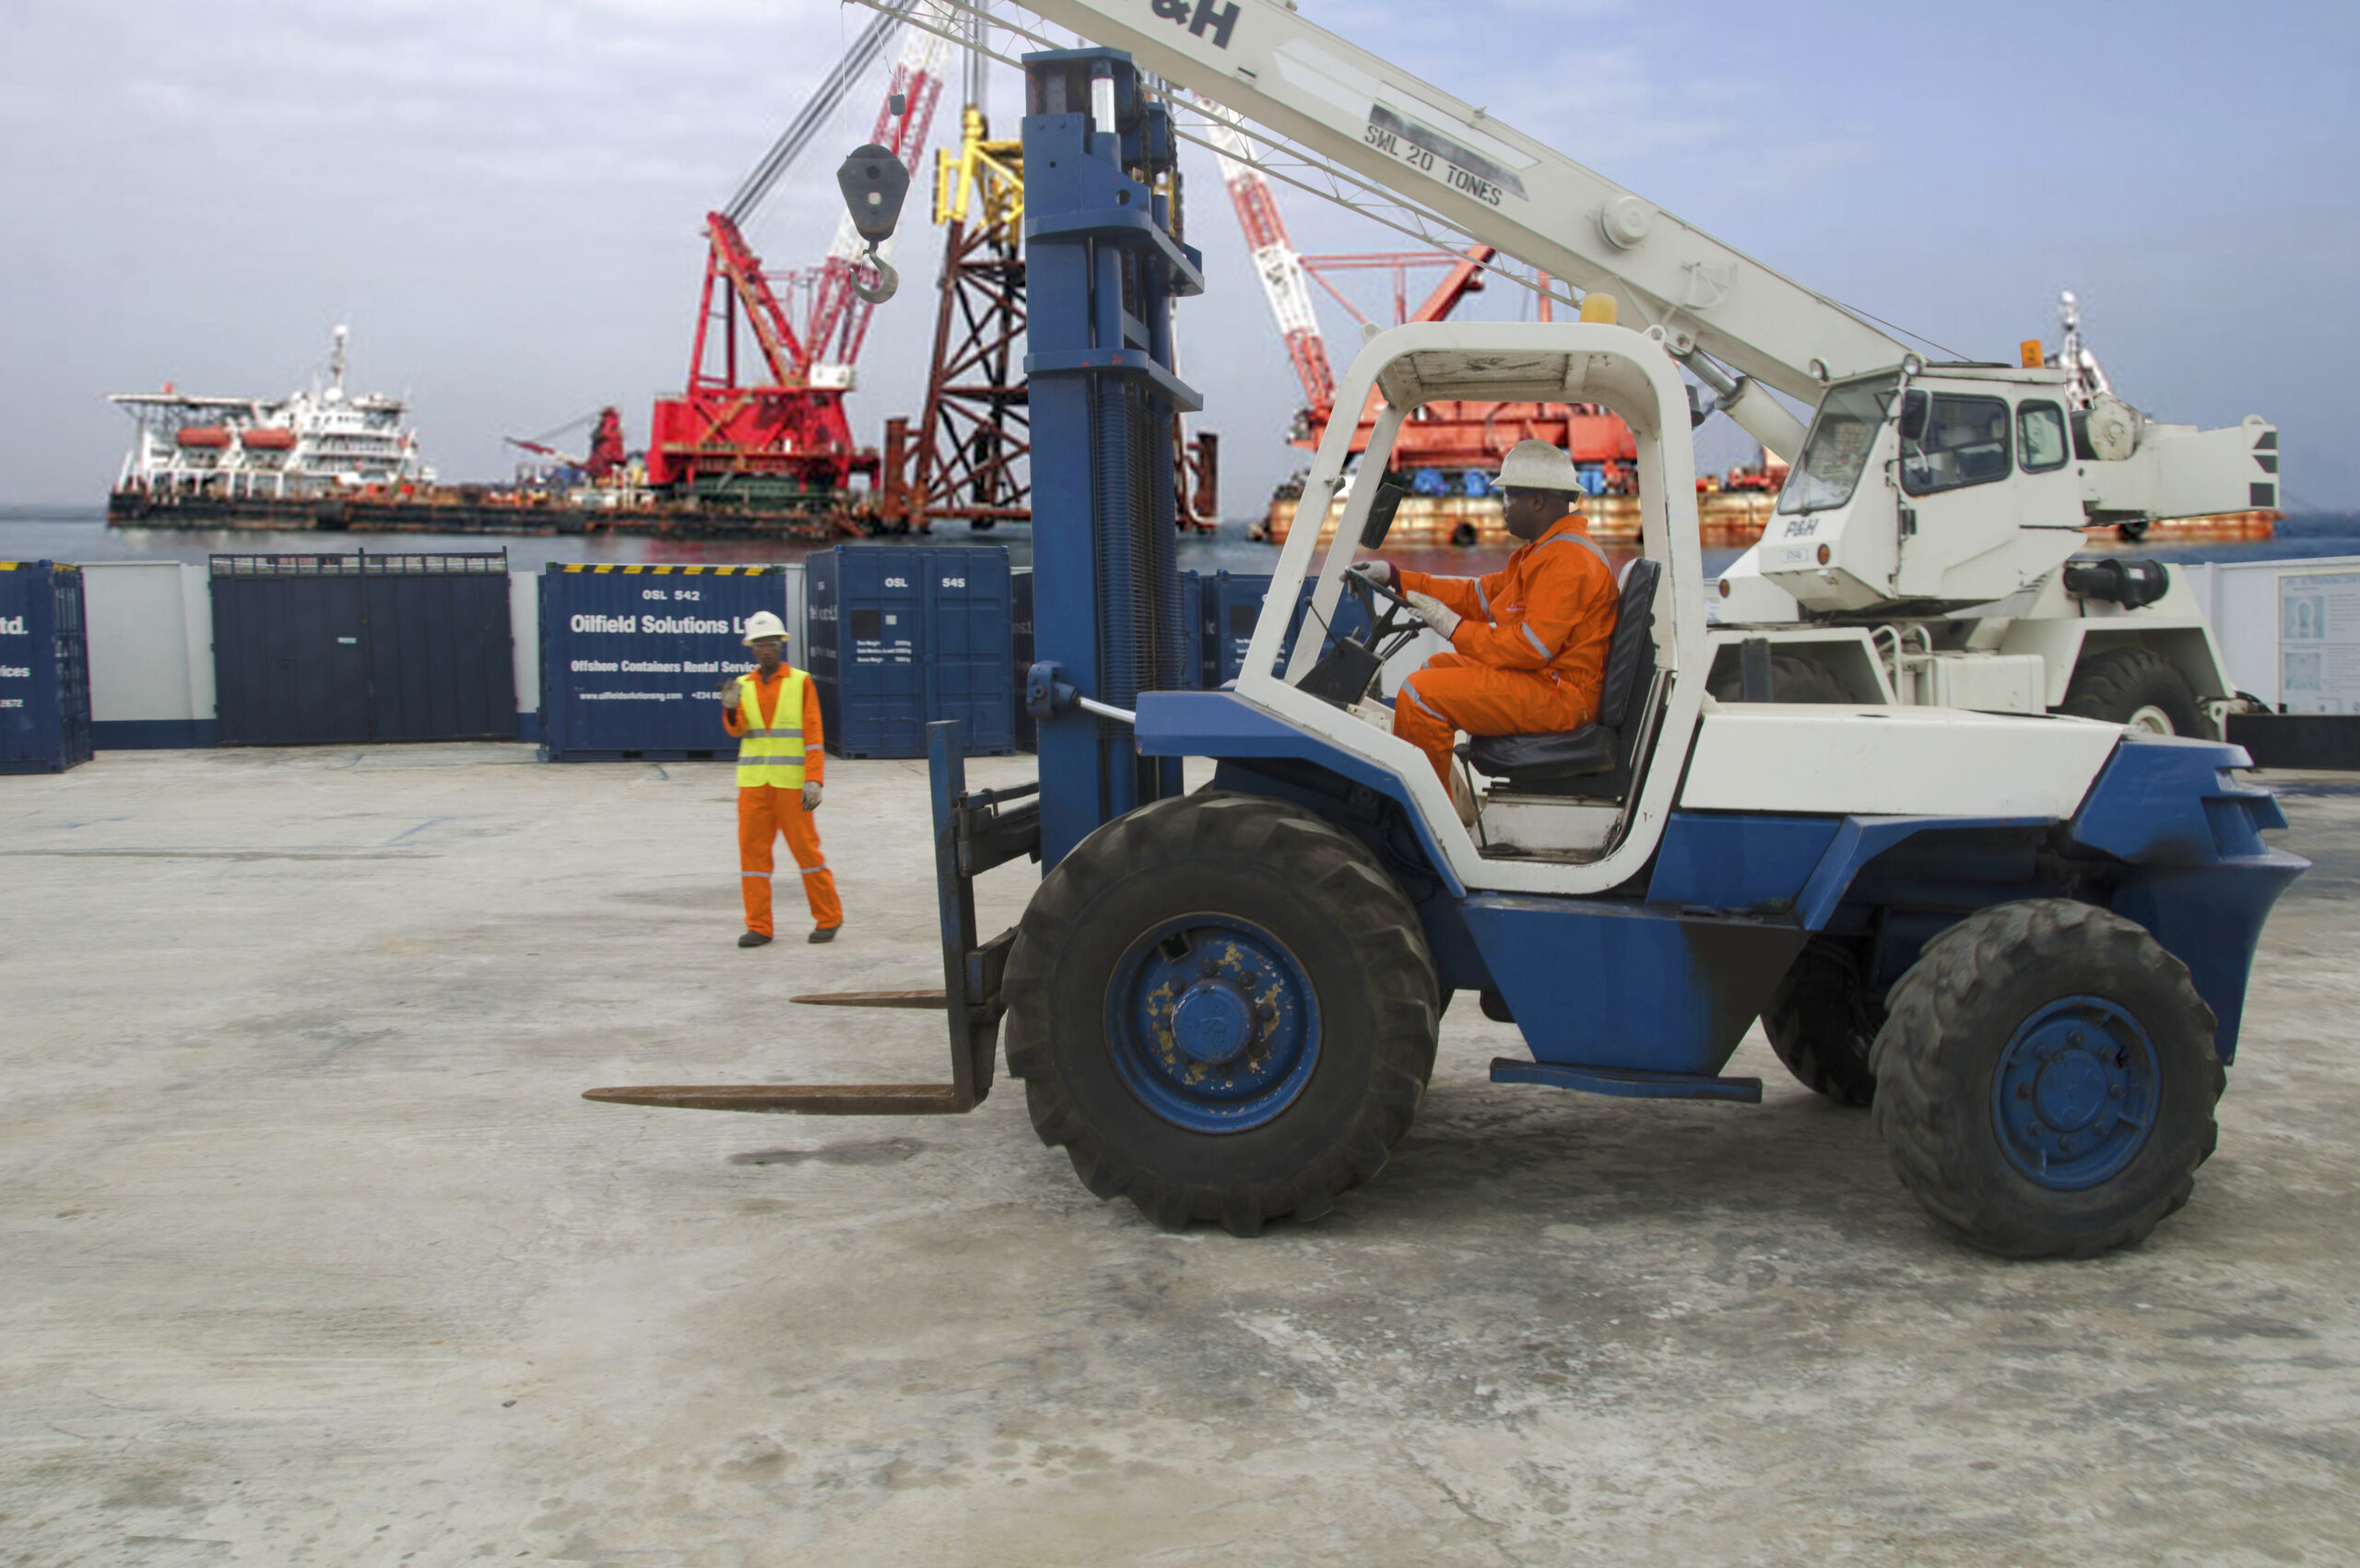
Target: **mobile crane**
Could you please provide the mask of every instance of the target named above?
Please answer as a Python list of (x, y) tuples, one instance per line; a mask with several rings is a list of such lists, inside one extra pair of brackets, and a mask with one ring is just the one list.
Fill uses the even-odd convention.
[[(2090, 382), (2081, 364), (2042, 367), (2037, 343), (2022, 345), (2023, 364), (1933, 364), (1858, 313), (1784, 277), (1652, 203), (1267, 0), (1184, 6), (1180, 0), (1051, 0), (1032, 8), (1292, 140), (1293, 147), (1421, 208), (1427, 232), (1446, 224), (1540, 272), (1614, 294), (1629, 325), (1660, 331), (1663, 349), (1715, 394), (1708, 407), (1726, 414), (1791, 467), (1764, 537), (1720, 576), (1710, 610), (1718, 624), (1759, 626), (1771, 649), (1773, 685), (1795, 695), (2021, 712), (2064, 711), (2170, 733), (2216, 734), (2238, 700), (2208, 623), (2176, 569), (2145, 560), (2069, 565), (2087, 525), (2276, 507), (2279, 432), (2260, 416), (2211, 432), (2157, 421)], [(1771, 390), (1818, 410), (1808, 432)], [(1734, 666), (1716, 668), (1713, 683), (1733, 696), (1740, 685)]]
[[(1822, 430), (1852, 420), (1861, 467), (1940, 427), (1934, 397), (2040, 400), (2051, 383), (2016, 371), (1929, 367), (1856, 318), (1267, 0), (1034, 0), (1039, 13), (1111, 46), (1025, 54), (1029, 356), (1033, 416), (1036, 653), (1025, 700), (1040, 723), (1038, 784), (967, 792), (954, 723), (929, 733), (945, 989), (801, 999), (946, 1009), (951, 1079), (929, 1085), (645, 1085), (589, 1091), (620, 1103), (814, 1114), (960, 1113), (989, 1091), (1001, 1031), (1037, 1129), (1091, 1188), (1170, 1225), (1314, 1219), (1380, 1169), (1418, 1110), (1445, 1010), (1461, 991), (1520, 1031), (1531, 1059), (1495, 1059), (1492, 1079), (1616, 1095), (1758, 1102), (1762, 1083), (1721, 1070), (1757, 1015), (1788, 1068), (1831, 1100), (1869, 1102), (1905, 1188), (1965, 1240), (2008, 1256), (2088, 1255), (2140, 1240), (2189, 1196), (2236, 1043), (2251, 958), (2269, 908), (2307, 863), (2262, 841), (2285, 819), (2236, 747), (2095, 721), (1879, 701), (1768, 702), (1779, 676), (1769, 634), (1707, 621), (1689, 434), (1698, 407), (1681, 365), (1721, 375), (1717, 405), (1811, 462)], [(1434, 400), (1552, 400), (1603, 404), (1634, 432), (1645, 555), (1624, 573), (1598, 722), (1568, 734), (1478, 737), (1461, 754), (1487, 784), (1467, 820), (1422, 752), (1390, 735), (1379, 672), (1415, 624), (1356, 576), (1371, 631), (1282, 642), (1289, 614), (1265, 612), (1233, 689), (1186, 690), (1167, 484), (1173, 411), (1198, 405), (1172, 362), (1172, 305), (1202, 289), (1199, 257), (1177, 237), (1175, 89), (1199, 91), (1438, 212), (1481, 223), (1508, 253), (1587, 289), (1577, 322), (1409, 324), (1372, 336), (1345, 371), (1305, 489), (1320, 507), (1339, 489), (1363, 407), (1380, 400), (1364, 462), (1378, 474), (1404, 423)], [(1308, 579), (1316, 624), (1332, 627), (1351, 562), (1383, 543), (1397, 489), (1355, 484), (1332, 547), (1298, 529), (1283, 547), (1268, 604), (1291, 608)], [(979, 941), (972, 879), (1029, 855), (1044, 877), (1017, 927)], [(1981, 557), (1951, 551), (1924, 603), (1985, 591)], [(1820, 393), (1810, 439), (1762, 386)], [(1866, 531), (1870, 494), (1796, 513)], [(2191, 452), (2205, 473), (2222, 442), (2165, 435), (2154, 450)], [(1210, 790), (1183, 793), (1184, 757), (1216, 764)], [(1740, 672), (1729, 701), (1711, 690), (1723, 660)], [(1995, 546), (2021, 564), (2054, 543)], [(1043, 44), (1020, 18), (977, 12)]]

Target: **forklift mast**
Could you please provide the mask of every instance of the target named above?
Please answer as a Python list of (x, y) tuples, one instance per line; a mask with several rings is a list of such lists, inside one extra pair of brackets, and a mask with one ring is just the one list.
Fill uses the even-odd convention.
[(1182, 242), (1176, 146), (1167, 108), (1147, 98), (1131, 58), (1116, 50), (1087, 49), (1027, 54), (1027, 112), (1021, 129), (1027, 181), (1027, 299), (1032, 416), (1036, 656), (1027, 680), (1026, 705), (1039, 722), (1041, 853), (1044, 871), (1101, 824), (1181, 789), (1178, 760), (1139, 758), (1128, 719), (1140, 692), (1187, 686), (1174, 542), (1173, 473), (1175, 414), (1199, 410), (1202, 399), (1174, 373), (1172, 302), (1203, 289), (1199, 253)]

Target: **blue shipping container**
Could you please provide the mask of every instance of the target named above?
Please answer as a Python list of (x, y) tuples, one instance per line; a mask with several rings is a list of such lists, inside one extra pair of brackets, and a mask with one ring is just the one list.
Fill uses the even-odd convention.
[[(718, 698), (724, 682), (753, 666), (742, 641), (747, 618), (764, 609), (785, 619), (785, 574), (778, 567), (604, 566), (551, 565), (539, 579), (544, 757), (551, 761), (734, 758), (737, 744), (723, 729)], [(809, 651), (789, 646), (787, 661), (804, 666)]]
[[(1347, 590), (1339, 594), (1330, 619), (1322, 631), (1322, 656), (1331, 648), (1339, 636), (1348, 636), (1366, 642), (1372, 625), (1358, 598)], [(1283, 669), (1304, 625), (1316, 584), (1307, 579), (1303, 585), (1281, 647), (1280, 668)]]
[(1014, 710), (1017, 686), (1012, 678), (1014, 607), (1009, 557), (1007, 547), (936, 547), (926, 548), (925, 668), (928, 720), (958, 719), (966, 754), (1006, 754), (1015, 751)]
[[(1272, 580), (1268, 574), (1233, 574), (1224, 571), (1207, 576), (1200, 584), (1203, 685), (1215, 690), (1238, 678)], [(1338, 633), (1365, 638), (1370, 624), (1357, 599), (1347, 593), (1339, 596), (1330, 627), (1323, 633), (1323, 649)], [(1277, 667), (1283, 669), (1304, 622), (1315, 583), (1305, 580), (1281, 643)]]
[(0, 563), (0, 773), (61, 772), (91, 759), (92, 752), (88, 669), (83, 582), (78, 567), (45, 561)]
[[(1032, 625), (1032, 572), (1030, 567), (1017, 569), (1012, 575), (1013, 630), (1015, 686), (1013, 695), (1015, 728), (1018, 749), (1028, 752), (1037, 751), (1037, 722), (1025, 706), (1025, 687), (1035, 647)], [(1203, 619), (1204, 580), (1196, 571), (1178, 572), (1184, 647), (1183, 673), (1186, 690), (1201, 690), (1204, 685), (1204, 654), (1211, 625)]]
[(504, 552), (354, 553), (216, 554), (207, 562), (218, 743), (222, 746), (338, 744), (514, 737), (517, 713), (510, 579)]
[(1218, 689), (1237, 678), (1244, 666), (1245, 656), (1272, 579), (1268, 574), (1238, 574), (1221, 570), (1206, 577), (1202, 584), (1201, 623), (1204, 629), (1203, 682), (1206, 689)]
[(1033, 578), (1031, 567), (1014, 569), (1011, 573), (1011, 660), (1013, 682), (1012, 705), (1013, 736), (1019, 751), (1037, 752), (1038, 723), (1025, 705), (1027, 675), (1036, 654), (1033, 629)]
[(1180, 572), (1181, 623), (1185, 646), (1183, 667), (1187, 688), (1191, 690), (1206, 690), (1203, 653), (1206, 636), (1204, 581), (1197, 572)]
[(957, 718), (968, 754), (1012, 752), (1016, 748), (1012, 583), (1006, 547), (845, 547), (813, 554), (805, 563), (806, 611), (828, 749), (841, 756), (908, 758), (925, 755), (925, 725), (937, 719)]

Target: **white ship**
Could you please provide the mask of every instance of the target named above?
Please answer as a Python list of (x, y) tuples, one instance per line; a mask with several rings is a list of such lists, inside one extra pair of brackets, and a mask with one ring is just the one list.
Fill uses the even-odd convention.
[(345, 388), (348, 328), (336, 327), (328, 380), (278, 400), (194, 395), (173, 391), (107, 395), (138, 423), (139, 436), (124, 461), (115, 487), (116, 498), (160, 501), (171, 498), (205, 498), (227, 502), (312, 500), (352, 495), (392, 494), (434, 476), (419, 463), (417, 433), (404, 423), (406, 401), (380, 394), (349, 395)]

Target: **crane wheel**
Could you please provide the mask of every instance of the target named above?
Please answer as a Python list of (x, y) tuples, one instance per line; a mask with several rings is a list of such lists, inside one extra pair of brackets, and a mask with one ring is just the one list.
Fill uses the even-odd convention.
[(1867, 1107), (1874, 1098), (1876, 1079), (1870, 1065), (1871, 1047), (1886, 1016), (1882, 1000), (1870, 992), (1852, 945), (1823, 937), (1807, 944), (1765, 1006), (1761, 1020), (1775, 1053), (1799, 1081), (1837, 1104)]
[(2137, 924), (2091, 904), (2038, 899), (1985, 908), (1935, 937), (1888, 995), (1889, 1018), (1876, 1038), (1874, 1124), (1885, 1138), (1898, 1179), (1932, 1216), (1977, 1247), (2009, 1257), (2089, 1256), (2141, 1241), (2190, 1197), (2196, 1169), (2212, 1152), (2224, 1072), (2214, 1049), (2216, 1017), (2194, 988), (2187, 967)]
[(2113, 723), (2151, 733), (2210, 738), (2210, 727), (2203, 719), (2196, 693), (2185, 675), (2162, 655), (2146, 647), (2131, 646), (2102, 651), (2080, 660), (2059, 713)]
[[(1833, 672), (1822, 665), (1798, 655), (1773, 653), (1771, 660), (1771, 701), (1782, 703), (1849, 703), (1856, 701)], [(1734, 654), (1726, 655), (1727, 667), (1717, 672), (1707, 687), (1717, 702), (1743, 701), (1741, 671)]]
[(1044, 878), (1020, 924), (1006, 972), (1008, 1066), (1025, 1084), (1033, 1125), (1045, 1144), (1064, 1147), (1082, 1182), (1101, 1198), (1127, 1197), (1156, 1224), (1176, 1230), (1200, 1219), (1251, 1236), (1271, 1219), (1316, 1219), (1339, 1193), (1375, 1176), (1411, 1123), (1434, 1063), (1440, 1004), (1434, 969), (1416, 913), (1365, 846), (1301, 807), (1259, 796), (1201, 793), (1155, 803), (1108, 823), (1080, 844)]

